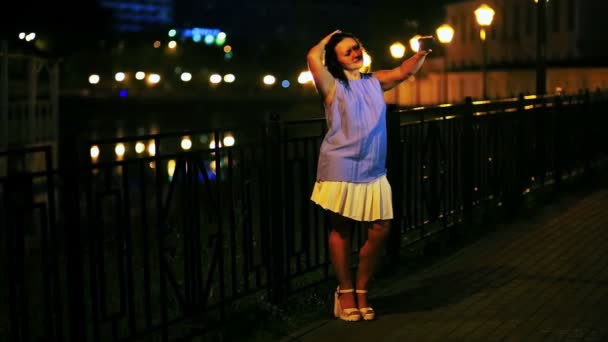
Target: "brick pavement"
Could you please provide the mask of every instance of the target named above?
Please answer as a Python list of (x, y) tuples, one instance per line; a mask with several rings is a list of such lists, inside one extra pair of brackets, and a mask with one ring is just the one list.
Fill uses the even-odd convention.
[(608, 189), (603, 188), (592, 193), (565, 196), (555, 201), (532, 218), (501, 225), (496, 231), (429, 267), (396, 279), (381, 288), (372, 288), (376, 293), (370, 297), (379, 317), (373, 322), (346, 323), (332, 318), (316, 323), (289, 336), (285, 341), (545, 341), (608, 341)]

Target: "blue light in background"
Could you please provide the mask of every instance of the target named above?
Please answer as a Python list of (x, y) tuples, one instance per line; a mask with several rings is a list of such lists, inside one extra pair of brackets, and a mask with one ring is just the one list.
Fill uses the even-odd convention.
[(126, 98), (128, 95), (128, 91), (125, 89), (121, 89), (119, 92), (119, 96), (122, 98)]
[(283, 80), (281, 84), (281, 85), (283, 88), (287, 88), (290, 87), (290, 82), (287, 80)]
[(214, 38), (222, 32), (218, 29), (214, 29), (204, 28), (194, 27), (196, 28), (187, 28), (180, 31), (181, 33), (182, 38), (188, 38), (192, 37), (196, 35), (203, 36), (211, 35)]
[(205, 36), (204, 41), (207, 45), (211, 45), (215, 41), (215, 37), (213, 35), (209, 34)]

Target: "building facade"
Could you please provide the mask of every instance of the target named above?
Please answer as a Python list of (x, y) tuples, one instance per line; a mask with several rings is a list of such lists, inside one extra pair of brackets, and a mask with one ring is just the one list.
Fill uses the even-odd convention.
[(112, 29), (121, 32), (139, 32), (164, 28), (173, 24), (174, 18), (174, 0), (98, 0), (99, 6), (108, 11), (110, 15)]
[[(484, 76), (482, 72), (483, 54), (480, 28), (476, 21), (474, 10), (483, 3), (493, 8), (496, 13), (491, 26), (487, 28), (485, 70), (486, 97), (499, 98), (536, 93), (538, 5), (534, 0), (476, 0), (457, 2), (446, 6), (446, 20), (455, 30), (453, 40), (445, 48), (444, 56), (428, 59), (444, 59), (426, 64), (417, 82), (404, 83), (398, 90), (401, 95), (387, 94), (387, 101), (394, 102), (398, 98), (401, 105), (414, 105), (462, 101), (464, 97), (483, 98)], [(545, 87), (547, 94), (564, 93), (576, 93), (584, 89), (608, 88), (608, 42), (601, 27), (603, 14), (608, 10), (608, 3), (604, 0), (550, 0), (546, 2), (545, 21), (546, 40), (545, 47), (546, 82)]]

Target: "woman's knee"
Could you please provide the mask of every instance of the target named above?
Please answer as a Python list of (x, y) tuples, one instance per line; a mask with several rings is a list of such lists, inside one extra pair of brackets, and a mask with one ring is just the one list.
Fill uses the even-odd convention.
[(368, 229), (368, 234), (370, 234), (375, 238), (382, 240), (386, 239), (390, 233), (390, 221), (386, 220), (380, 220), (372, 223)]

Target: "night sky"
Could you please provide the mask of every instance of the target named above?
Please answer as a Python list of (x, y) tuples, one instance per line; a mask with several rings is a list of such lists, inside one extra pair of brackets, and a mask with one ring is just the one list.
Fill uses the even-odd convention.
[[(393, 42), (399, 40), (405, 43), (415, 34), (433, 34), (435, 29), (445, 18), (443, 5), (454, 0), (365, 0), (310, 0), (296, 1), (274, 0), (177, 0), (174, 15), (177, 27), (200, 26), (220, 29), (228, 34), (228, 42), (238, 48), (233, 64), (240, 64), (246, 68), (266, 68), (270, 70), (288, 70), (305, 67), (305, 52), (324, 36), (336, 29), (351, 32), (360, 37), (366, 47), (374, 57), (376, 66), (392, 66), (394, 62), (388, 52), (388, 46)], [(111, 31), (111, 14), (101, 8), (96, 0), (83, 0), (60, 5), (53, 1), (17, 1), (13, 10), (2, 10), (0, 16), (1, 36), (14, 41), (18, 32), (36, 32), (41, 37), (46, 36), (48, 40), (45, 53), (63, 58), (67, 63), (74, 60), (74, 68), (85, 63), (78, 60), (105, 62), (110, 58), (114, 67), (131, 63), (123, 59), (130, 56), (138, 61), (150, 59), (135, 52), (126, 52), (117, 57), (113, 48), (125, 41), (127, 47), (137, 46), (137, 40), (149, 45), (153, 40), (166, 38), (167, 27), (161, 27), (158, 32), (146, 32), (128, 35)], [(206, 63), (201, 59), (192, 64)], [(88, 55), (81, 51), (90, 51)]]
[[(264, 38), (274, 38), (278, 35), (299, 37), (305, 34), (323, 32), (338, 27), (363, 35), (385, 28), (397, 28), (404, 29), (413, 20), (419, 21), (422, 30), (426, 26), (433, 27), (443, 17), (442, 6), (451, 0), (427, 0), (423, 1), (391, 0), (364, 1), (360, 0), (336, 0), (332, 1), (318, 0), (289, 1), (281, 0), (178, 0), (175, 15), (178, 22), (220, 27), (230, 33), (256, 32), (271, 33), (270, 35), (260, 35)], [(109, 14), (100, 7), (95, 0), (84, 0), (60, 4), (55, 1), (30, 1), (16, 1), (11, 6), (15, 9), (2, 11), (0, 23), (3, 34), (21, 31), (45, 31), (57, 33), (106, 33), (109, 29)]]

